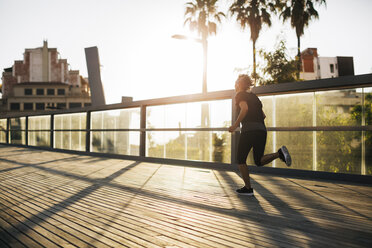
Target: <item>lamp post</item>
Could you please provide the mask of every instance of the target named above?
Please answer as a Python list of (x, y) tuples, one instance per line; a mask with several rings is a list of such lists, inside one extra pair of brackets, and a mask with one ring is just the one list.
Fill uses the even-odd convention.
[[(172, 36), (172, 38), (184, 40), (192, 40), (196, 42), (201, 43), (203, 47), (203, 69), (202, 90), (202, 94), (205, 95), (207, 94), (207, 52), (208, 44), (207, 39), (203, 39), (191, 38), (187, 36), (183, 35), (176, 34)], [(201, 137), (202, 141), (201, 147), (202, 145), (200, 156), (200, 160), (205, 160), (209, 161), (211, 156), (211, 153), (208, 154), (207, 151), (208, 144), (211, 144), (210, 139), (210, 138), (206, 132), (202, 132)], [(209, 103), (202, 103), (201, 106), (201, 127), (203, 128), (210, 127), (209, 107)], [(209, 149), (210, 151), (213, 149)], [(209, 158), (207, 157), (209, 154)]]
[(188, 40), (192, 40), (196, 42), (201, 43), (203, 47), (203, 71), (202, 88), (202, 93), (205, 94), (207, 93), (207, 55), (208, 43), (207, 39), (190, 38), (190, 37), (184, 35), (176, 34), (171, 37), (175, 39)]

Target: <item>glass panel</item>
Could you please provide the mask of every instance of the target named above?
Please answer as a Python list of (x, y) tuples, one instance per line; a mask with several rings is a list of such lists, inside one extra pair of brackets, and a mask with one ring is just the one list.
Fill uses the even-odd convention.
[(186, 109), (187, 103), (183, 103), (181, 104), (176, 104), (157, 106), (146, 107), (147, 123), (147, 128), (186, 128), (186, 117), (187, 113)]
[(165, 145), (164, 138), (165, 132), (155, 131), (149, 131), (147, 132), (146, 133), (146, 156), (151, 157), (155, 157), (164, 158), (165, 150)]
[(13, 144), (20, 144), (24, 145), (26, 144), (25, 139), (25, 131), (10, 131), (10, 143)]
[(48, 131), (29, 131), (28, 136), (28, 145), (33, 146), (44, 146), (49, 147), (50, 145), (50, 132)]
[(313, 126), (313, 93), (302, 93), (300, 94), (278, 95), (275, 98), (276, 117), (275, 119), (276, 123), (276, 127), (285, 127), (308, 126)]
[(274, 97), (272, 96), (262, 96), (264, 97), (259, 97), (263, 105), (263, 110), (266, 116), (265, 121), (265, 125), (268, 127), (274, 127), (273, 124), (273, 101)]
[(322, 171), (357, 174), (361, 174), (361, 136), (362, 132), (358, 131), (319, 131), (316, 136), (317, 140), (317, 170)]
[(50, 121), (51, 117), (49, 116), (34, 116), (28, 118), (28, 129), (31, 130), (50, 130)]
[(372, 87), (368, 88), (364, 88), (364, 105), (365, 121), (365, 125), (372, 125)]
[(25, 132), (23, 131), (18, 131), (21, 130), (25, 130), (25, 117), (22, 117), (18, 118), (11, 118), (10, 121), (10, 130), (11, 128), (10, 135), (10, 143), (13, 144), (21, 144), (25, 145)]
[[(186, 113), (187, 117), (186, 124), (187, 128), (198, 128), (203, 127), (202, 120), (204, 116), (205, 124), (204, 122), (204, 127), (208, 127), (207, 122), (208, 124), (209, 110), (209, 105), (207, 102), (199, 103), (201, 102), (198, 102), (194, 103), (188, 103), (187, 106), (187, 111)], [(230, 118), (231, 120), (231, 115)]]
[[(313, 170), (313, 132), (295, 132), (276, 132), (276, 139), (277, 149), (275, 149), (275, 153), (283, 144), (287, 147), (291, 155), (292, 160), (292, 164), (291, 169)], [(288, 168), (282, 161), (276, 159), (276, 167), (281, 168)]]
[(195, 132), (189, 132), (187, 136), (187, 158), (190, 160), (211, 161), (212, 161), (212, 154), (213, 150), (212, 141), (213, 143), (212, 136), (212, 132), (202, 131), (199, 131)]
[[(168, 128), (185, 128), (186, 126), (186, 110), (187, 104), (181, 104), (164, 105), (164, 120), (163, 127)], [(173, 136), (175, 135), (170, 135)]]
[(186, 159), (187, 157), (185, 152), (185, 148), (186, 146), (185, 141), (186, 137), (185, 136), (185, 132), (165, 132), (164, 135), (167, 142), (165, 145), (165, 150), (164, 148), (165, 153), (164, 157), (166, 158), (181, 159)]
[(85, 151), (86, 145), (86, 132), (74, 131), (55, 131), (54, 134), (54, 148), (72, 150)]
[(0, 119), (0, 143), (6, 143), (6, 137), (7, 123), (7, 119)]
[(132, 108), (130, 109), (126, 109), (114, 110), (94, 112), (91, 113), (91, 128), (94, 129), (140, 129), (140, 108)]
[(187, 107), (186, 124), (187, 128), (210, 127), (229, 127), (231, 124), (231, 107), (232, 102), (229, 98), (228, 100), (222, 100), (205, 102), (187, 103)]
[(227, 132), (212, 132), (212, 144), (213, 148), (212, 159), (213, 162), (221, 162), (230, 164), (231, 162), (231, 133)]
[(357, 105), (361, 105), (362, 101), (362, 89), (350, 89), (346, 90), (341, 90), (320, 92), (316, 92), (316, 112), (317, 110), (316, 120), (317, 126), (344, 126), (361, 125), (361, 119), (356, 118)]
[(230, 99), (228, 100), (222, 100), (218, 101), (210, 102), (210, 121), (211, 127), (229, 127), (231, 124), (232, 108), (231, 103), (232, 105), (232, 101)]
[(128, 155), (134, 155), (139, 156), (139, 146), (140, 132), (123, 132), (119, 131), (113, 132), (101, 132), (95, 131), (91, 133), (91, 152), (110, 153)]
[(13, 130), (25, 130), (25, 122), (26, 118), (25, 117), (21, 117), (19, 118), (11, 118), (10, 121), (10, 129)]
[(365, 159), (366, 171), (366, 175), (372, 175), (372, 131), (366, 131), (365, 134)]
[(147, 107), (147, 128), (187, 128), (210, 127), (228, 127), (231, 122), (231, 99), (223, 100), (203, 102), (197, 102), (157, 106)]
[(169, 158), (193, 160), (200, 160), (202, 161), (230, 163), (231, 159), (231, 134), (227, 132), (210, 132), (206, 131), (190, 132), (168, 132), (155, 131), (151, 132), (147, 132), (147, 156), (152, 157)]
[(54, 128), (55, 130), (68, 129), (86, 129), (86, 113), (77, 113), (75, 114), (71, 114), (55, 115), (54, 118)]

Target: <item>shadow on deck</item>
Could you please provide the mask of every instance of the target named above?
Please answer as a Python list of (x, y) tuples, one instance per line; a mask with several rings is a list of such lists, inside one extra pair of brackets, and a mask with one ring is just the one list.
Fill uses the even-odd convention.
[(372, 247), (372, 191), (370, 186), (332, 181), (310, 180), (256, 174), (252, 176), (252, 185), (255, 191), (255, 197), (240, 196), (235, 194), (235, 189), (241, 185), (242, 181), (236, 173), (229, 171), (222, 171), (103, 158), (4, 146), (0, 146), (0, 247), (7, 247), (160, 247), (251, 247), (255, 246), (270, 247)]

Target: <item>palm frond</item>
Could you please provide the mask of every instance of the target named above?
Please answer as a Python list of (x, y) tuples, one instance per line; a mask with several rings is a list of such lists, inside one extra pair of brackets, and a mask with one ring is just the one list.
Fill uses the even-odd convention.
[(217, 8), (217, 4), (218, 0), (194, 0), (191, 2), (186, 3), (185, 15), (185, 19), (184, 24), (189, 24), (189, 27), (192, 31), (197, 30), (198, 34), (207, 39), (208, 34), (216, 34), (217, 28), (217, 23), (222, 23), (222, 18), (226, 15), (222, 12), (218, 12)]

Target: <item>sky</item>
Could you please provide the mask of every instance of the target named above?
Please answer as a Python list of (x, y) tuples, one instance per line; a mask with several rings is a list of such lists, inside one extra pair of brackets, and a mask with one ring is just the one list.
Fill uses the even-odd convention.
[[(179, 40), (171, 38), (173, 34), (179, 34), (196, 37), (184, 24), (185, 0), (73, 0), (0, 0), (0, 28), (1, 32), (0, 61), (0, 69), (11, 67), (15, 60), (23, 60), (24, 49), (41, 47), (45, 39), (50, 47), (57, 48), (62, 58), (67, 59), (71, 70), (80, 70), (81, 76), (88, 77), (84, 48), (98, 46), (101, 65), (101, 74), (107, 103), (119, 103), (122, 96), (130, 96), (137, 100), (198, 93), (202, 91), (202, 62), (203, 56), (201, 44), (190, 40)], [(372, 73), (372, 14), (372, 0), (327, 0), (327, 6), (317, 6), (320, 18), (311, 22), (301, 40), (301, 49), (316, 47), (319, 55), (324, 57), (345, 56), (354, 56), (355, 74)], [(242, 30), (233, 18), (229, 16), (218, 26), (217, 35), (209, 38), (208, 61), (208, 91), (232, 89), (237, 76), (244, 68), (252, 68), (252, 46), (249, 30)], [(273, 25), (262, 29), (255, 47), (269, 51), (273, 51), (279, 36), (287, 40), (287, 47), (291, 56), (296, 53), (297, 41), (295, 33), (288, 22), (283, 24), (277, 17), (273, 17)], [(225, 12), (233, 0), (219, 0), (218, 5), (220, 10)]]

